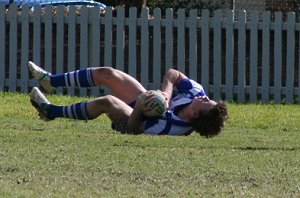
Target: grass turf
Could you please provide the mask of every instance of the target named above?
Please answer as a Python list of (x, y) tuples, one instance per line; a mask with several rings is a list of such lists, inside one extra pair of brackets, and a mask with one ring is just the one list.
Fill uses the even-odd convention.
[[(0, 109), (0, 197), (300, 197), (300, 148), (299, 144), (300, 136), (300, 105), (244, 104), (228, 104), (230, 118), (222, 135), (211, 139), (202, 138), (195, 134), (185, 137), (134, 135), (122, 135), (110, 129), (110, 122), (105, 115), (89, 122), (59, 119), (49, 122), (44, 122), (38, 119), (37, 114), (30, 104), (28, 95), (15, 93), (0, 93), (1, 108)], [(49, 100), (56, 104), (64, 105), (88, 99), (86, 98), (60, 96), (49, 96)]]

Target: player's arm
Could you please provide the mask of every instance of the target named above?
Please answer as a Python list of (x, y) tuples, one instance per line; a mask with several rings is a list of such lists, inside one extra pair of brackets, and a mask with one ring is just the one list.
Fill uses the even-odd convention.
[(147, 103), (151, 101), (153, 99), (154, 95), (148, 92), (144, 93), (143, 93), (146, 97), (146, 99), (142, 100), (141, 97), (139, 97), (137, 98), (135, 106), (130, 116), (129, 117), (127, 124), (128, 131), (133, 134), (140, 134), (144, 132), (144, 118), (143, 111), (147, 110)]
[(144, 132), (143, 128), (143, 115), (142, 110), (138, 108), (134, 108), (133, 112), (131, 114), (127, 123), (127, 126), (129, 133), (134, 134), (142, 134)]
[(169, 102), (170, 97), (171, 98), (173, 91), (173, 89), (182, 79), (187, 78), (184, 74), (177, 70), (173, 69), (169, 69), (167, 73), (165, 75), (163, 79), (162, 87), (161, 91), (163, 92)]

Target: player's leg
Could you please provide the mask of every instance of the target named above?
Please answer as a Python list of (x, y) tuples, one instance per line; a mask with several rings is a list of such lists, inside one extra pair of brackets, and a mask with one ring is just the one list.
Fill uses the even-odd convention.
[(31, 102), (38, 112), (41, 119), (47, 121), (52, 120), (56, 118), (66, 118), (82, 120), (89, 120), (94, 119), (104, 113), (109, 117), (116, 126), (118, 130), (124, 131), (126, 128), (128, 119), (133, 109), (125, 103), (119, 99), (114, 96), (110, 95), (104, 96), (91, 100), (65, 106), (58, 106), (50, 103), (38, 88), (34, 87), (31, 92)]
[(67, 87), (71, 86), (78, 87), (90, 87), (101, 84), (106, 85), (110, 90), (112, 94), (122, 100), (126, 103), (129, 104), (135, 101), (137, 96), (142, 93), (146, 91), (144, 87), (135, 79), (127, 74), (119, 70), (109, 67), (102, 67), (88, 68), (80, 70), (69, 72), (62, 74), (51, 75), (50, 73), (37, 66), (33, 62), (29, 62), (28, 66), (35, 79), (39, 80), (46, 92), (51, 92), (57, 87)]
[(109, 117), (112, 122), (113, 129), (125, 133), (127, 132), (127, 124), (129, 117), (133, 110), (133, 108), (132, 108), (123, 101), (116, 97), (111, 95), (105, 95), (107, 96), (99, 97), (97, 98), (89, 101), (87, 105), (87, 110), (91, 119), (95, 118), (104, 113)]
[(47, 93), (51, 93), (56, 90), (54, 89), (57, 87), (90, 87), (95, 86), (95, 85), (92, 78), (92, 72), (91, 68), (88, 68), (69, 72), (60, 74), (54, 75), (38, 66), (34, 63), (30, 61), (29, 60), (28, 67), (29, 69), (34, 78), (39, 81), (41, 85)]

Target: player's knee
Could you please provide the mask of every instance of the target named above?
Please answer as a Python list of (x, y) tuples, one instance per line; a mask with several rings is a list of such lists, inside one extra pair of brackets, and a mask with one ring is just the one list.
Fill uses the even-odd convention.
[(98, 98), (93, 101), (94, 102), (94, 106), (103, 107), (101, 108), (105, 107), (109, 108), (113, 106), (115, 102), (116, 98), (114, 96), (110, 95), (105, 95), (107, 96), (103, 96)]
[(95, 81), (109, 81), (113, 80), (116, 74), (116, 70), (114, 68), (110, 67), (99, 67), (93, 70), (93, 76)]

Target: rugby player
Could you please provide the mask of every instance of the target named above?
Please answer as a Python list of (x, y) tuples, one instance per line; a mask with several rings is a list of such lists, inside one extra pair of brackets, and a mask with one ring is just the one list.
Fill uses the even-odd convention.
[[(184, 74), (174, 69), (169, 69), (164, 76), (161, 90), (165, 96), (168, 103), (168, 109), (159, 117), (146, 117), (143, 113), (147, 102), (151, 101), (153, 95), (144, 88), (136, 79), (121, 71), (110, 67), (95, 67), (54, 75), (38, 66), (29, 60), (28, 66), (31, 73), (35, 79), (39, 81), (41, 86), (46, 93), (52, 93), (58, 87), (91, 87), (99, 85), (104, 85), (108, 87), (110, 91), (110, 95), (101, 96), (97, 98), (66, 106), (58, 106), (50, 103), (40, 89), (36, 87), (32, 88), (30, 101), (38, 112), (41, 119), (47, 121), (57, 118), (68, 118), (82, 120), (89, 120), (94, 119), (103, 114), (106, 114), (112, 122), (112, 128), (122, 133), (132, 134), (171, 135), (189, 135), (194, 131), (205, 137), (212, 137), (220, 134), (228, 117), (227, 106), (223, 101), (216, 102), (207, 96), (202, 86), (194, 80), (190, 79)], [(142, 101), (138, 96), (143, 94), (148, 98)]]

